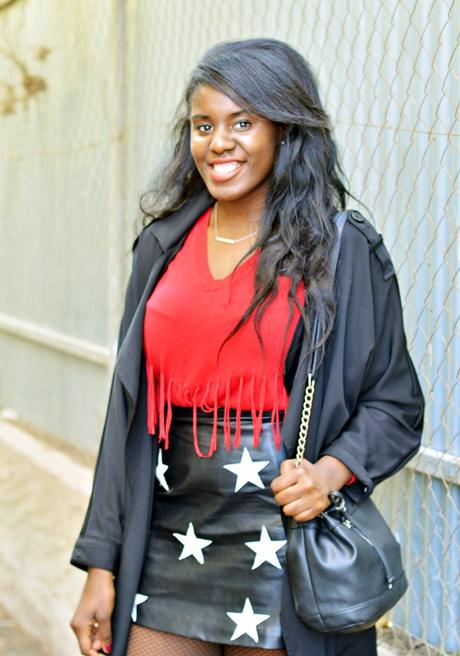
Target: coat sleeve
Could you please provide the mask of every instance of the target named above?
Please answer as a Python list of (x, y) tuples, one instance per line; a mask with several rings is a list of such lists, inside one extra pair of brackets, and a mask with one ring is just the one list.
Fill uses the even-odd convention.
[[(123, 529), (126, 481), (125, 476), (125, 453), (127, 418), (127, 404), (121, 385), (116, 383), (116, 368), (112, 380), (106, 416), (96, 465), (92, 491), (84, 522), (71, 557), (71, 563), (80, 568), (96, 567), (109, 570), (116, 573), (118, 562)], [(150, 267), (156, 256), (156, 243), (154, 237), (145, 229), (134, 243), (133, 250), (132, 269), (125, 296), (124, 310), (121, 321), (118, 340), (118, 351), (121, 346), (137, 307), (146, 283)]]
[(399, 470), (419, 449), (422, 429), (424, 404), (422, 392), (407, 348), (398, 283), (391, 260), (381, 238), (370, 225), (360, 220), (359, 231), (364, 231), (358, 236), (352, 226), (349, 230), (355, 234), (344, 258), (351, 260), (346, 270), (351, 271), (342, 285), (342, 292), (338, 302), (338, 324), (343, 386), (354, 388), (352, 393), (344, 391), (343, 398), (348, 411), (344, 422), (337, 434), (322, 450), (321, 455), (331, 455), (342, 461), (356, 475), (366, 496), (371, 493), (375, 485)]

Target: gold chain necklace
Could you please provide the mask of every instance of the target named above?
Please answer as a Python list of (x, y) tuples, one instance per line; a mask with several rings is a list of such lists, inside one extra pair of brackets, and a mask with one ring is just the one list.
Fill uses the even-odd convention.
[(228, 238), (218, 235), (217, 220), (218, 222), (218, 215), (217, 202), (214, 207), (215, 211), (214, 225), (215, 239), (216, 241), (232, 245), (235, 245), (257, 234), (257, 231), (252, 232), (242, 237), (235, 239)]

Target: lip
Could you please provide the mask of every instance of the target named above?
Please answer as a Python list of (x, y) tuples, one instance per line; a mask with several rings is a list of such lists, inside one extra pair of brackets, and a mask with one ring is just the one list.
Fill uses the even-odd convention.
[(215, 182), (225, 182), (234, 178), (241, 170), (245, 163), (244, 161), (229, 159), (222, 159), (220, 160), (216, 159), (208, 164), (210, 178)]

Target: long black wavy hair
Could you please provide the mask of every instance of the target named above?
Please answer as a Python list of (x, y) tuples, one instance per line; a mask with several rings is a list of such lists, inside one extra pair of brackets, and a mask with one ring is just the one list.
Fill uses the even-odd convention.
[[(254, 293), (251, 303), (227, 339), (231, 337), (249, 318), (253, 312), (257, 329), (264, 311), (276, 293), (278, 275), (288, 275), (291, 280), (289, 298), (291, 317), (294, 303), (300, 309), (304, 322), (306, 338), (310, 340), (312, 311), (317, 313), (321, 338), (313, 347), (322, 347), (333, 328), (336, 304), (329, 266), (329, 255), (335, 235), (334, 212), (345, 209), (348, 193), (340, 165), (329, 119), (321, 103), (315, 76), (304, 58), (286, 43), (273, 39), (259, 38), (217, 44), (207, 51), (190, 77), (173, 131), (174, 147), (171, 158), (158, 177), (153, 188), (141, 197), (141, 207), (146, 221), (166, 217), (196, 193), (205, 189), (205, 185), (195, 166), (190, 149), (190, 108), (192, 96), (200, 85), (209, 85), (228, 96), (244, 108), (280, 125), (284, 143), (278, 146), (256, 243), (252, 249), (260, 249)], [(302, 280), (307, 293), (305, 308), (300, 306), (294, 293)]]

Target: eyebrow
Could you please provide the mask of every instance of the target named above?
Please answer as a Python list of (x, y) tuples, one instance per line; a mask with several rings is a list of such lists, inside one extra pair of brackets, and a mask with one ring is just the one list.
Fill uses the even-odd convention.
[[(192, 121), (193, 120), (198, 119), (202, 120), (211, 118), (208, 116), (210, 115), (202, 114), (195, 114), (190, 117)], [(230, 114), (230, 117), (233, 118), (238, 116), (242, 114), (246, 114), (251, 113), (246, 110), (242, 109), (237, 111)]]

